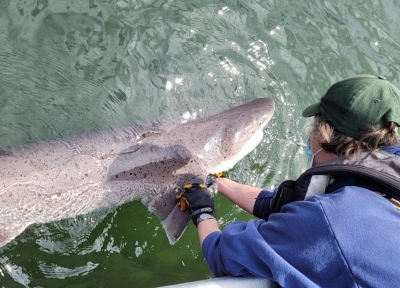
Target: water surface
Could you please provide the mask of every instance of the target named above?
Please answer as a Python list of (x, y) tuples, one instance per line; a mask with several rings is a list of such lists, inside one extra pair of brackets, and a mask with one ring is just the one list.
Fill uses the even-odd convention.
[[(343, 78), (362, 73), (384, 75), (399, 87), (400, 52), (398, 40), (400, 5), (396, 0), (380, 1), (321, 1), (262, 0), (258, 1), (122, 0), (102, 1), (0, 0), (0, 148), (70, 134), (104, 129), (182, 115), (258, 97), (272, 97), (276, 104), (275, 116), (266, 128), (264, 140), (257, 149), (228, 172), (229, 177), (238, 181), (271, 189), (285, 179), (294, 178), (309, 166), (303, 146), (307, 136), (304, 128), (306, 121), (300, 117), (303, 108), (317, 100), (331, 84)], [(12, 242), (0, 249), (0, 287), (152, 287), (202, 279), (212, 277), (199, 248), (196, 229), (190, 225), (179, 242), (171, 247), (156, 216), (147, 211), (139, 200), (102, 213), (98, 212), (52, 223), (33, 225)], [(247, 220), (251, 217), (218, 194), (215, 198), (217, 213), (221, 227), (234, 220)]]

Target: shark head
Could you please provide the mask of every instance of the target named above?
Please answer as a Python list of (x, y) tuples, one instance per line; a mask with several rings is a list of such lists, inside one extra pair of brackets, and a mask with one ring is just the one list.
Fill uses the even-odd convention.
[[(238, 162), (255, 148), (261, 141), (263, 137), (263, 129), (272, 117), (275, 109), (274, 102), (270, 99), (260, 98), (251, 100), (203, 119), (197, 119), (182, 126), (178, 130), (174, 131), (175, 135), (175, 140), (190, 150), (191, 157), (187, 164), (181, 169), (175, 171), (181, 175), (185, 175), (186, 183), (200, 179), (204, 181), (207, 174), (221, 172), (231, 169)], [(160, 201), (160, 198), (154, 198), (145, 205), (153, 207), (152, 211), (158, 215), (162, 223), (171, 244), (174, 244), (182, 235), (190, 218), (187, 213), (179, 210), (176, 205), (171, 206), (162, 213), (160, 208), (169, 207), (164, 203), (170, 203), (172, 200)], [(162, 197), (171, 197), (172, 192), (165, 192)], [(181, 139), (180, 135), (185, 135)]]
[[(244, 103), (234, 107), (218, 115), (218, 120), (213, 128), (213, 135), (209, 137), (204, 145), (203, 152), (199, 156), (208, 158), (203, 162), (207, 163), (207, 169), (209, 173), (215, 173), (231, 169), (234, 165), (254, 149), (261, 141), (263, 137), (263, 130), (274, 114), (275, 105), (271, 99), (259, 98)], [(210, 150), (214, 150), (210, 154)]]

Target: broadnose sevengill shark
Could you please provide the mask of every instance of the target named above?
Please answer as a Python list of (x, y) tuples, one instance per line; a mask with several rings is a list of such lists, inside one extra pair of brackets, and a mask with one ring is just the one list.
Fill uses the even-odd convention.
[(137, 125), (91, 133), (69, 136), (53, 140), (41, 141), (0, 150), (0, 247), (12, 240), (32, 223), (44, 223), (91, 212), (97, 209), (114, 207), (130, 201), (140, 199), (161, 221), (171, 244), (175, 243), (183, 233), (190, 219), (187, 212), (180, 211), (176, 204), (176, 196), (180, 187), (187, 183), (204, 182), (206, 175), (228, 170), (258, 145), (263, 137), (263, 129), (273, 115), (275, 106), (272, 100), (264, 98), (257, 98), (215, 113), (209, 113), (187, 121), (169, 121), (143, 125)]

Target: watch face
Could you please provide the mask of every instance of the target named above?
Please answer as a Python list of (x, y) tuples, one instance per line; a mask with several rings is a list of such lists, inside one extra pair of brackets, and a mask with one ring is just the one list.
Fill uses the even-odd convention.
[(202, 215), (201, 213), (197, 219), (197, 220), (196, 224), (197, 222), (196, 228), (198, 224), (203, 221), (209, 219), (215, 219), (215, 217), (213, 217), (213, 215), (207, 213), (203, 213)]
[(213, 216), (207, 213), (204, 213), (200, 215), (199, 218), (200, 221), (208, 219), (215, 219)]
[(211, 216), (209, 214), (205, 213), (203, 214), (201, 214), (199, 218), (202, 220), (205, 220), (209, 218)]

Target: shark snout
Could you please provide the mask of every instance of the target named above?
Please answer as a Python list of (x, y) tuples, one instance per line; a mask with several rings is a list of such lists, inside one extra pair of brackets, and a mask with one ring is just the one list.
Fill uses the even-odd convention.
[[(250, 101), (243, 105), (241, 110), (239, 114), (237, 114), (232, 118), (236, 119), (232, 123), (232, 131), (245, 131), (251, 133), (264, 128), (271, 119), (274, 113), (275, 106), (273, 100), (266, 98), (259, 98)], [(238, 127), (242, 126), (242, 128)]]
[(257, 109), (260, 116), (259, 123), (264, 127), (271, 119), (274, 113), (275, 107), (273, 100), (264, 98), (262, 98), (262, 105)]

